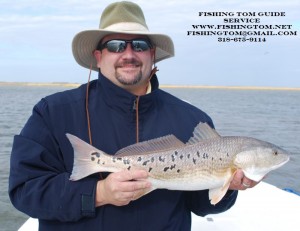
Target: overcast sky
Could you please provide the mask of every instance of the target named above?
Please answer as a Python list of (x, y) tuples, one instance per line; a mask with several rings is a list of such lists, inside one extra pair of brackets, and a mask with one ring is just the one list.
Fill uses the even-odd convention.
[[(163, 0), (135, 0), (143, 9), (150, 31), (168, 34), (173, 39), (175, 46), (175, 57), (158, 63), (159, 73), (160, 84), (201, 85), (248, 86), (300, 87), (300, 0), (225, 0), (221, 1), (213, 0)], [(83, 30), (98, 28), (100, 15), (105, 7), (113, 1), (103, 0), (21, 0), (17, 1), (5, 0), (0, 0), (0, 81), (37, 82), (70, 82), (83, 83), (87, 81), (88, 75), (88, 70), (78, 65), (72, 56), (71, 45), (74, 35)], [(291, 31), (296, 32), (298, 36), (265, 36), (255, 37), (256, 39), (265, 38), (267, 42), (218, 42), (218, 36), (188, 36), (187, 31), (193, 30), (192, 25), (241, 25), (245, 23), (224, 23), (225, 18), (257, 18), (261, 21), (255, 25), (289, 25)], [(246, 17), (225, 17), (199, 16), (199, 12), (256, 12), (285, 12), (285, 16), (279, 17), (262, 16)], [(91, 78), (97, 78), (96, 71)], [(272, 30), (276, 33), (280, 30)]]

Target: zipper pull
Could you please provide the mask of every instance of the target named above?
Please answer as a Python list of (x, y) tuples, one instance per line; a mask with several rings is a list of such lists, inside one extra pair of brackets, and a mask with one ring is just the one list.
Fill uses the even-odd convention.
[(139, 101), (139, 96), (137, 96), (133, 103), (133, 109), (134, 111), (137, 110)]

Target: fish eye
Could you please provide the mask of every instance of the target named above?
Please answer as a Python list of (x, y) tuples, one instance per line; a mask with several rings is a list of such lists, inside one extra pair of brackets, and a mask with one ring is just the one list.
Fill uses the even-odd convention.
[(278, 155), (278, 151), (273, 151), (273, 155), (277, 156)]

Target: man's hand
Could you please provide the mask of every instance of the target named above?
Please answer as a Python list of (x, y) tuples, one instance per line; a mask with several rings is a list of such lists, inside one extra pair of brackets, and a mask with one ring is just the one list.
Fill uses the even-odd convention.
[(248, 188), (251, 188), (257, 185), (260, 182), (256, 182), (252, 180), (251, 180), (245, 176), (242, 170), (238, 169), (235, 174), (231, 183), (229, 187), (229, 189), (234, 190), (244, 190)]
[(106, 179), (98, 181), (97, 185), (96, 200), (96, 206), (101, 206), (106, 204), (110, 204), (118, 206), (128, 205), (131, 201), (136, 199), (144, 195), (145, 191), (151, 187), (151, 183), (147, 181), (148, 173), (142, 170), (133, 170), (129, 171), (125, 170), (123, 171), (109, 174), (109, 175)]

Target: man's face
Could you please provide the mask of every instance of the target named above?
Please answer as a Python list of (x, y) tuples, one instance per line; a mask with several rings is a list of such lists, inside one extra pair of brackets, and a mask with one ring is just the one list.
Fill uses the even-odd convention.
[[(133, 50), (130, 43), (127, 43), (127, 47), (124, 51), (119, 53), (115, 52), (111, 52), (105, 47), (101, 52), (96, 50), (94, 54), (97, 61), (97, 66), (101, 69), (101, 73), (115, 84), (132, 92), (132, 89), (146, 89), (149, 81), (149, 76), (152, 69), (153, 62), (154, 58), (154, 49), (150, 49), (143, 51), (138, 52)], [(118, 39), (129, 40), (135, 39), (146, 38), (138, 35), (118, 34), (112, 34), (107, 36), (102, 40), (102, 45), (106, 42), (114, 39)]]

